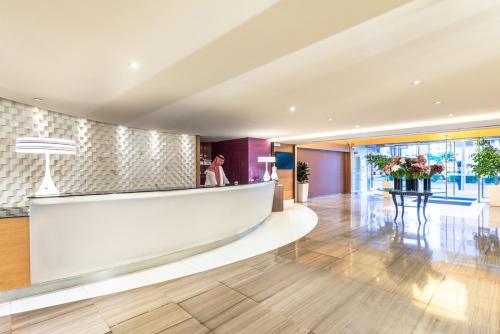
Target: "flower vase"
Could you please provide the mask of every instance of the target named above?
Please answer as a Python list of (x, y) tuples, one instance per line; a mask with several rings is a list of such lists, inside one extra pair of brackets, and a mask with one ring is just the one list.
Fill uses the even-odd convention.
[(429, 178), (425, 178), (424, 177), (423, 182), (424, 191), (431, 191), (431, 179)]
[(401, 191), (403, 187), (403, 184), (402, 179), (398, 178), (394, 178), (394, 188), (395, 190), (399, 190)]
[(406, 179), (406, 191), (418, 191), (418, 179)]

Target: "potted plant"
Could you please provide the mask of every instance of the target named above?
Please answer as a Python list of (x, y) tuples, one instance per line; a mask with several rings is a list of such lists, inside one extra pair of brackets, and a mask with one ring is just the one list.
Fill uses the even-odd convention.
[(297, 180), (298, 184), (297, 188), (298, 192), (298, 201), (303, 203), (307, 202), (308, 198), (309, 180), (310, 170), (309, 165), (306, 163), (308, 162), (298, 161), (297, 166)]
[(369, 153), (366, 157), (367, 163), (371, 165), (376, 167), (378, 170), (383, 171), (384, 168), (391, 163), (392, 159), (388, 156), (383, 155), (381, 154), (377, 154)]
[(494, 178), (494, 185), (488, 185), (486, 186), (489, 199), (491, 206), (500, 206), (500, 187), (498, 184), (498, 176), (500, 172), (500, 154), (499, 150), (492, 146), (491, 143), (483, 138), (481, 138), (476, 142), (477, 152), (471, 155), (473, 163), (469, 165), (474, 173), (478, 176), (480, 183), (480, 179), (485, 177), (490, 178)]
[[(386, 174), (383, 172), (385, 167), (391, 163), (392, 159), (388, 156), (387, 156), (380, 154), (376, 154), (370, 153), (366, 156), (366, 160), (369, 165), (375, 168), (379, 171), (386, 175), (386, 180), (382, 182), (382, 187), (383, 189), (387, 189), (391, 188), (391, 182), (389, 178), (390, 175)], [(389, 193), (388, 192), (384, 192), (384, 197), (388, 197)]]

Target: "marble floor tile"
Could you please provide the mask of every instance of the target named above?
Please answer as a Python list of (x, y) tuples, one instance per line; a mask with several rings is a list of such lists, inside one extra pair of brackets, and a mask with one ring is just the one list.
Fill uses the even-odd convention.
[(11, 329), (11, 316), (2, 316), (4, 317), (0, 317), (0, 334), (3, 334), (10, 333)]
[(265, 307), (258, 305), (225, 323), (221, 326), (212, 331), (217, 334), (248, 334), (265, 333), (288, 334), (305, 334), (309, 332), (308, 330), (300, 327), (284, 317), (276, 313), (270, 311)]
[(258, 303), (248, 298), (247, 298), (236, 304), (235, 304), (213, 318), (205, 322), (204, 325), (213, 330), (235, 318), (242, 314), (259, 305)]
[(139, 333), (144, 334), (155, 334), (183, 322), (191, 317), (188, 313), (176, 304), (171, 303), (145, 313), (112, 327), (112, 334), (135, 334)]
[(256, 301), (260, 302), (268, 298), (294, 282), (307, 275), (316, 268), (311, 268), (301, 264), (295, 263), (285, 263), (274, 268), (242, 284), (237, 284), (231, 287), (244, 295), (251, 298)]
[(302, 327), (311, 329), (315, 327), (329, 314), (345, 302), (362, 287), (362, 284), (348, 279), (341, 279), (325, 272), (315, 272), (289, 286), (263, 302), (263, 305), (276, 312), (285, 316)]
[(385, 291), (369, 286), (365, 286), (328, 314), (318, 323), (313, 327), (313, 332), (317, 334), (332, 333), (411, 333), (417, 322), (423, 313), (426, 306), (425, 304), (413, 301)]
[(339, 258), (341, 258), (347, 255), (356, 251), (358, 250), (352, 247), (340, 245), (332, 243), (324, 242), (320, 245), (316, 246), (309, 246), (308, 249), (315, 252), (334, 257)]
[(446, 333), (463, 334), (471, 332), (472, 326), (471, 321), (462, 315), (453, 313), (442, 309), (431, 306), (428, 306), (419, 320), (413, 332), (418, 334), (437, 333)]
[(180, 323), (166, 329), (157, 334), (205, 334), (209, 332), (209, 329), (201, 324), (200, 322), (193, 318), (184, 321)]
[(92, 300), (85, 300), (77, 302), (60, 305), (24, 313), (15, 314), (11, 316), (11, 326), (13, 331), (26, 327), (48, 320), (52, 318), (58, 317), (65, 314), (88, 306), (92, 304)]
[(205, 323), (242, 301), (247, 298), (245, 296), (223, 285), (221, 285), (184, 301), (180, 303), (180, 306), (203, 323)]
[(140, 288), (104, 297), (95, 298), (94, 302), (102, 317), (110, 327), (114, 326), (122, 322), (152, 310), (169, 303), (169, 299), (162, 293), (160, 289), (155, 286)]
[(356, 281), (364, 283), (372, 280), (382, 272), (382, 269), (363, 264), (356, 262), (352, 262), (346, 259), (342, 259), (331, 264), (323, 269), (333, 274), (337, 274), (347, 278), (352, 279)]
[(187, 299), (202, 293), (206, 291), (221, 285), (218, 281), (210, 277), (206, 277), (205, 275), (201, 275), (201, 277), (195, 276), (197, 275), (192, 275), (157, 285), (158, 287), (168, 298), (177, 303), (181, 302)]
[(94, 305), (90, 305), (62, 315), (45, 320), (13, 331), (13, 334), (39, 334), (43, 333), (58, 334), (65, 334), (69, 333), (76, 334), (101, 334), (108, 333), (110, 329), (100, 315)]
[(312, 251), (304, 251), (296, 253), (292, 252), (286, 254), (281, 257), (292, 261), (298, 263), (306, 265), (310, 267), (321, 269), (339, 260), (339, 259), (331, 256), (316, 252)]

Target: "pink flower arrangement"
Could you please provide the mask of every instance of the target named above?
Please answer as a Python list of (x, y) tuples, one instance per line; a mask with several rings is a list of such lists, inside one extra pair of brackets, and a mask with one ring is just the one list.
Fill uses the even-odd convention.
[(406, 167), (407, 159), (403, 157), (397, 156), (396, 155), (386, 167), (384, 167), (383, 172), (388, 175), (390, 175), (396, 178), (402, 178), (406, 173), (407, 169)]
[(435, 164), (430, 166), (430, 170), (429, 175), (432, 176), (439, 174), (441, 174), (444, 170), (444, 165), (440, 164)]
[(426, 157), (423, 155), (419, 155), (414, 158), (407, 158), (399, 156), (393, 157), (390, 163), (383, 169), (383, 173), (390, 175), (396, 178), (401, 178), (404, 176), (409, 179), (413, 179), (428, 178), (434, 175), (442, 173), (444, 169), (444, 166), (439, 164), (432, 165), (428, 165)]
[(407, 176), (411, 179), (417, 179), (421, 178), (426, 174), (430, 173), (431, 167), (423, 163), (418, 162), (418, 160), (410, 164), (409, 171), (410, 172)]

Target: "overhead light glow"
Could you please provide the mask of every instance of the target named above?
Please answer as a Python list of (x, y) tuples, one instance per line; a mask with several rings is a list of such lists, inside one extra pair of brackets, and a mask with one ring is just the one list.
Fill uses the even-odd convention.
[(43, 99), (41, 98), (36, 97), (32, 99), (36, 100), (34, 101), (43, 101)]
[(295, 106), (290, 106), (289, 110), (291, 111), (289, 112), (295, 112), (296, 108)]
[(418, 85), (422, 84), (422, 81), (420, 80), (415, 80), (411, 83), (414, 85)]
[(450, 117), (451, 117), (455, 116), (451, 113), (447, 115)]
[(432, 102), (436, 105), (438, 105), (442, 103), (442, 101), (438, 101), (440, 100)]
[(329, 118), (328, 121), (333, 121), (333, 118)]
[(355, 128), (359, 128), (361, 126), (359, 125), (355, 125)]
[(129, 64), (129, 68), (133, 70), (138, 70), (140, 66), (140, 64), (138, 62), (134, 61), (130, 61)]
[(470, 116), (453, 117), (449, 117), (442, 119), (392, 124), (381, 126), (360, 128), (327, 132), (315, 133), (284, 137), (271, 138), (270, 141), (276, 142), (274, 141), (282, 142), (308, 140), (311, 139), (328, 138), (371, 133), (378, 132), (400, 130), (420, 128), (434, 126), (450, 125), (457, 124), (479, 122), (500, 120), (500, 113), (493, 113), (491, 114), (482, 114)]

